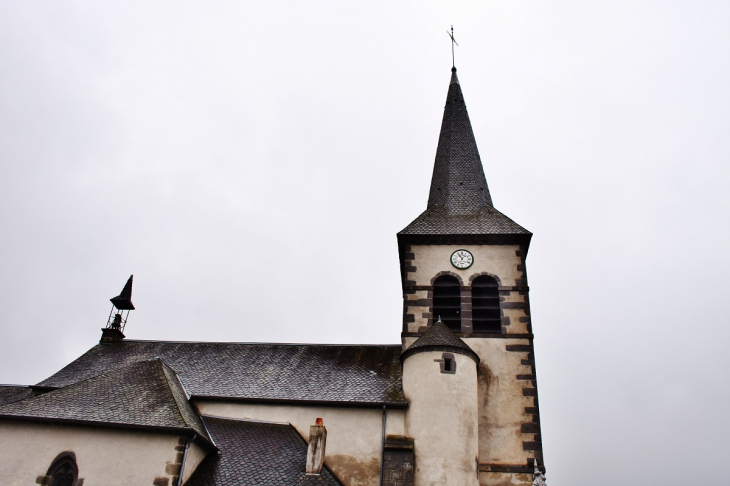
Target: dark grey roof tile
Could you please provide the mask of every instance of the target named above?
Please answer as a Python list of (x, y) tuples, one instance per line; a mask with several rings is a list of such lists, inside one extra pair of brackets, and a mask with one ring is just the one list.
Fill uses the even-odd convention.
[(306, 344), (230, 343), (200, 343), (133, 341), (125, 340), (109, 344), (99, 344), (51, 377), (41, 382), (39, 386), (62, 387), (143, 360), (159, 357), (176, 372), (189, 394), (196, 396), (269, 400), (324, 401), (371, 403), (394, 402), (406, 403), (402, 391), (400, 358), (400, 345), (328, 345)]
[(314, 484), (328, 486), (342, 485), (325, 466), (320, 475), (307, 475), (305, 471), (307, 443), (290, 424), (277, 424), (218, 418), (205, 416), (204, 419), (210, 433), (220, 450), (220, 454), (210, 454), (198, 467), (186, 484), (188, 486), (242, 486), (247, 485), (274, 486), (289, 485), (293, 486)]
[(448, 350), (461, 353), (472, 357), (478, 363), (479, 359), (477, 354), (462, 340), (457, 336), (443, 322), (439, 321), (434, 324), (411, 345), (402, 354), (403, 358), (421, 351), (436, 350)]
[(27, 386), (13, 385), (0, 385), (0, 406), (9, 403), (15, 402), (30, 397), (33, 393), (31, 388)]
[(472, 128), (455, 68), (453, 68), (441, 127), (429, 196), (428, 207), (440, 206), (454, 213), (469, 212), (488, 206), (493, 206)]
[(0, 407), (0, 418), (24, 418), (91, 423), (110, 425), (188, 429), (209, 440), (202, 421), (189, 403), (180, 383), (176, 378), (173, 371), (158, 359), (137, 362), (54, 390)]
[(469, 213), (450, 214), (442, 207), (433, 207), (426, 210), (418, 217), (399, 233), (399, 235), (485, 235), (490, 234), (513, 235), (531, 235), (530, 232), (491, 206), (487, 206)]
[(457, 69), (453, 68), (439, 137), (427, 207), (426, 211), (399, 233), (399, 235), (476, 235), (499, 234), (530, 234), (528, 231), (494, 208), (462, 92), (456, 73)]

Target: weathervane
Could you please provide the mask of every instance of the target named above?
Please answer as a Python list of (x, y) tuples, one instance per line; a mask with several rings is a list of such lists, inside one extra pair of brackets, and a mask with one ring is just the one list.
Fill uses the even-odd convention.
[(447, 32), (447, 36), (448, 34), (451, 39), (452, 43), (452, 67), (455, 68), (454, 51), (454, 45), (458, 46), (458, 44), (455, 40), (453, 33), (454, 29), (452, 24), (451, 28), (451, 32), (449, 33), (448, 29)]

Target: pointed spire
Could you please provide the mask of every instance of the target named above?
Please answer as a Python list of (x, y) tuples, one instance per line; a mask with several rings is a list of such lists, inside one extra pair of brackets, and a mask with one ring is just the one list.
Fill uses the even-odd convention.
[(135, 308), (131, 301), (133, 280), (133, 275), (131, 275), (125, 285), (121, 293), (117, 296), (110, 299), (110, 300), (118, 310), (134, 310)]
[(529, 245), (531, 233), (494, 208), (456, 71), (453, 66), (435, 160), (428, 202), (426, 211), (399, 233), (399, 238), (409, 236), (438, 236), (471, 235), (477, 236), (497, 235), (489, 241), (513, 241)]
[(429, 208), (436, 206), (443, 207), (449, 214), (460, 214), (471, 213), (487, 206), (493, 206), (464, 99), (456, 72), (456, 68), (452, 68), (452, 74), (445, 107), (434, 167), (428, 203)]

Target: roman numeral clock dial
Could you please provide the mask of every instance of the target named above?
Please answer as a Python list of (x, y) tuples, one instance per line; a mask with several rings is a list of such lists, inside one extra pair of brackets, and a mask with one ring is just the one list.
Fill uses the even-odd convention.
[(451, 256), (451, 262), (454, 267), (458, 269), (466, 269), (472, 266), (473, 262), (473, 255), (469, 251), (462, 249), (453, 252)]

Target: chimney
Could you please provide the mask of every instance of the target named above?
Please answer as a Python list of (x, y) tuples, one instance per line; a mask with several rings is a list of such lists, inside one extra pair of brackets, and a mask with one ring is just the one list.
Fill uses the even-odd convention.
[(306, 467), (306, 474), (320, 474), (324, 462), (327, 431), (323, 424), (322, 418), (317, 418), (315, 425), (310, 426), (310, 432), (309, 443), (307, 452)]

